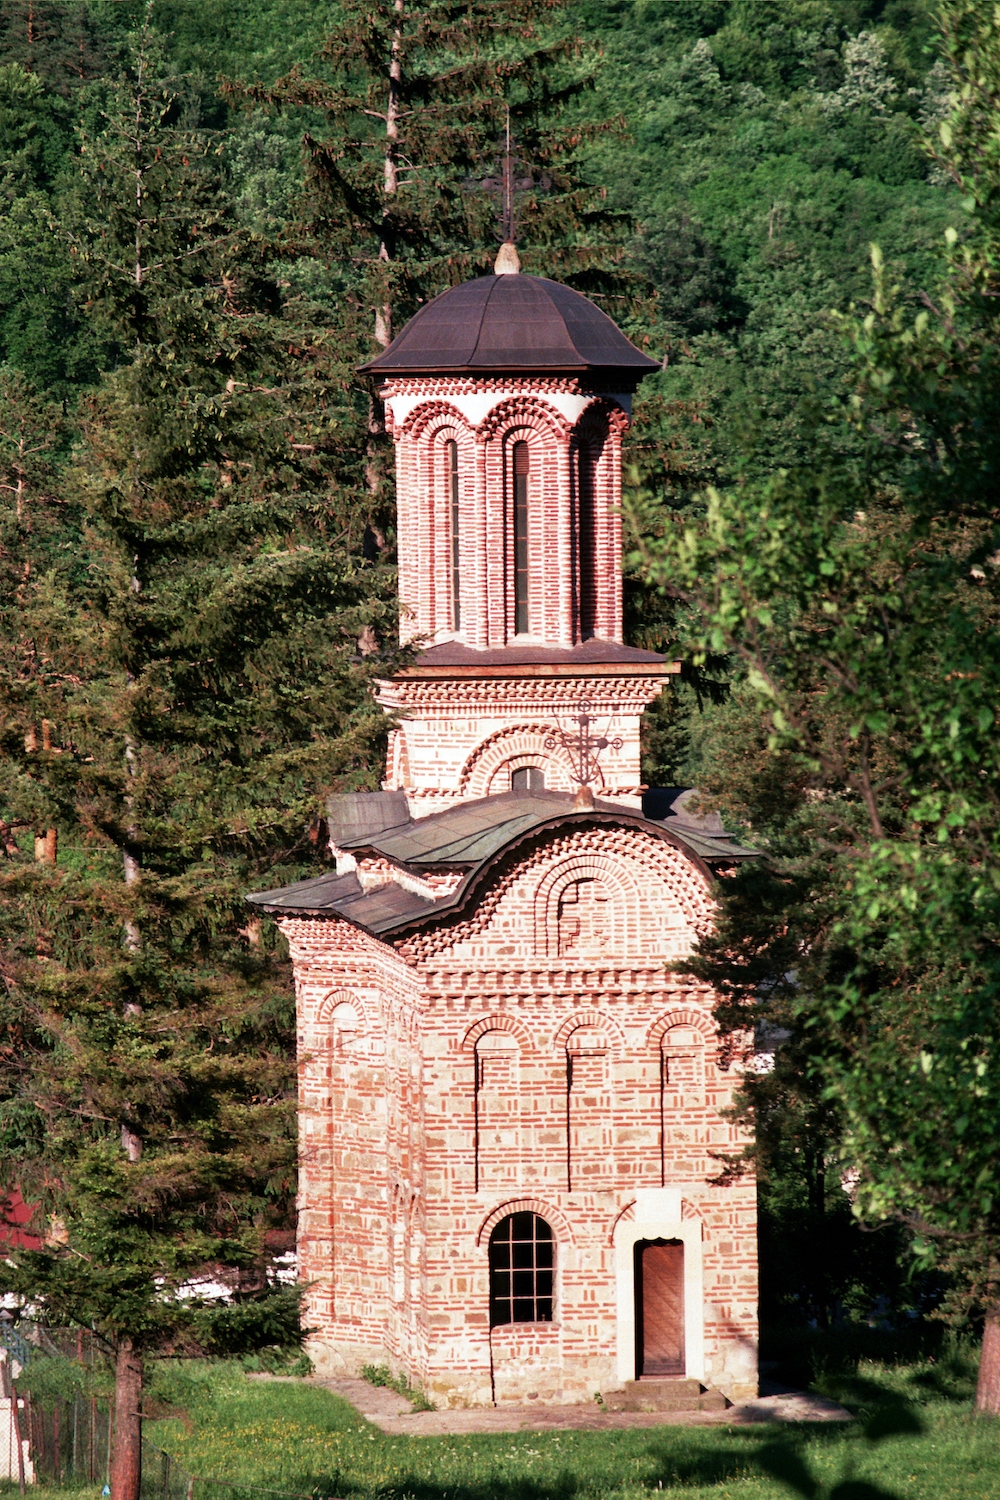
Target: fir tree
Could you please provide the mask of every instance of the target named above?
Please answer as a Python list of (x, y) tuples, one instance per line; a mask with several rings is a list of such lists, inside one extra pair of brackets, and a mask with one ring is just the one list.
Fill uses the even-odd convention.
[[(147, 25), (124, 77), (92, 103), (70, 229), (88, 311), (119, 358), (85, 408), (80, 443), (64, 485), (80, 515), (83, 559), (58, 558), (22, 580), (18, 621), (8, 616), (0, 698), (3, 757), (0, 811), (6, 822), (59, 829), (57, 863), (10, 857), (1, 875), (4, 962), (0, 1194), (18, 1187), (34, 1208), (44, 1248), (16, 1252), (0, 1271), (0, 1286), (31, 1302), (52, 1324), (92, 1327), (116, 1364), (113, 1500), (136, 1500), (143, 1366), (157, 1356), (295, 1341), (295, 1299), (267, 1274), (266, 1233), (288, 1223), (294, 1180), (292, 1010), (285, 970), (270, 934), (247, 922), (243, 893), (281, 863), (293, 877), (315, 865), (326, 794), (333, 785), (366, 785), (382, 727), (354, 641), (387, 611), (380, 570), (356, 564), (329, 484), (327, 386), (313, 374), (309, 328), (284, 309), (258, 249), (239, 230), (227, 198), (218, 140), (182, 127), (177, 91), (160, 79), (156, 39)], [(237, 1289), (231, 1305), (196, 1294), (199, 1280), (223, 1277)]]
[(106, 62), (95, 18), (88, 5), (79, 0), (3, 0), (0, 4), (0, 58), (5, 63), (15, 63), (43, 80), (47, 87), (65, 95), (95, 76)]
[[(617, 270), (626, 221), (606, 208), (604, 190), (587, 183), (581, 162), (585, 143), (621, 122), (586, 121), (580, 100), (592, 83), (594, 60), (562, 20), (557, 0), (434, 0), (410, 5), (401, 0), (348, 0), (311, 76), (300, 66), (270, 87), (230, 88), (230, 94), (322, 117), (326, 129), (304, 133), (307, 177), (301, 245), (315, 250), (329, 267), (338, 303), (341, 347), (356, 365), (385, 347), (422, 302), (471, 275), (491, 270), (498, 243), (517, 234), (526, 270), (558, 277), (591, 294), (622, 294), (625, 283)], [(350, 394), (357, 438), (351, 447), (364, 461), (364, 473), (350, 476), (377, 529), (389, 521), (387, 444), (379, 405), (358, 382)]]

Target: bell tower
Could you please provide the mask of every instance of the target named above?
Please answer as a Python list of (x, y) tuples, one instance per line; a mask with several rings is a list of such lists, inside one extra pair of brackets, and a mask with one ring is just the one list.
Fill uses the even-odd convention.
[(403, 720), (391, 739), (386, 789), (404, 791), (415, 818), (463, 801), (520, 788), (572, 792), (582, 783), (602, 798), (638, 806), (641, 789), (638, 721), (677, 664), (622, 644), (621, 523), (621, 446), (638, 380), (658, 366), (628, 341), (615, 324), (588, 299), (558, 282), (520, 274), (513, 245), (502, 247), (495, 274), (454, 287), (422, 308), (385, 352), (364, 367), (378, 382), (396, 447), (401, 640), (421, 647), (415, 664), (381, 686), (380, 701)]

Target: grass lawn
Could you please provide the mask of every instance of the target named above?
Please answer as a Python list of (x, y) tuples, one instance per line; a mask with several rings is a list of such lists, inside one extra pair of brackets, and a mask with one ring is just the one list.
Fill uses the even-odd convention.
[(390, 1437), (362, 1419), (345, 1401), (307, 1384), (250, 1380), (232, 1364), (198, 1365), (163, 1371), (162, 1396), (185, 1415), (147, 1423), (147, 1437), (190, 1473), (226, 1481), (238, 1489), (196, 1484), (194, 1500), (243, 1500), (254, 1487), (296, 1495), (343, 1496), (350, 1500), (602, 1500), (774, 1500), (796, 1494), (819, 1500), (1000, 1500), (1000, 1421), (972, 1416), (969, 1361), (957, 1354), (899, 1369), (864, 1363), (851, 1375), (819, 1382), (825, 1393), (844, 1401), (858, 1416), (850, 1426), (703, 1428), (664, 1427), (617, 1431), (498, 1434), (444, 1438)]

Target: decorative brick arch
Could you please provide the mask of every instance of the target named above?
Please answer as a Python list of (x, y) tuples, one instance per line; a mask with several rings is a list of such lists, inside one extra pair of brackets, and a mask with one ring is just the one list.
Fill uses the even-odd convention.
[(544, 1219), (554, 1231), (557, 1244), (573, 1246), (575, 1242), (570, 1222), (561, 1211), (553, 1205), (541, 1200), (531, 1199), (516, 1199), (503, 1203), (493, 1210), (482, 1223), (476, 1236), (476, 1246), (488, 1245), (490, 1235), (497, 1224), (503, 1219), (514, 1213), (521, 1212), (532, 1212)]
[(583, 411), (572, 429), (573, 438), (582, 443), (607, 440), (610, 435), (619, 437), (627, 431), (631, 424), (627, 413), (616, 403), (608, 401), (593, 402)]
[(568, 439), (571, 429), (570, 423), (555, 409), (538, 396), (523, 394), (502, 401), (491, 409), (478, 428), (478, 433), (484, 441), (491, 441), (502, 433), (505, 438), (521, 429), (531, 434), (564, 441)]
[(545, 741), (552, 738), (554, 731), (551, 725), (528, 724), (508, 726), (487, 737), (468, 757), (460, 774), (458, 790), (460, 795), (472, 798), (489, 795), (493, 781), (502, 768), (507, 767), (512, 771), (524, 765), (534, 764), (543, 769), (551, 768), (559, 772), (559, 785), (546, 785), (549, 790), (574, 790), (577, 784), (572, 772), (572, 760), (568, 751), (557, 743), (551, 750), (545, 749)]
[(636, 951), (638, 944), (638, 894), (633, 880), (620, 859), (598, 851), (581, 851), (547, 869), (536, 890), (534, 905), (535, 949), (537, 953), (551, 957), (560, 956), (559, 914), (561, 900), (568, 887), (576, 883), (594, 880), (601, 882), (609, 894), (609, 950), (619, 954)]
[(358, 1031), (369, 1031), (372, 1026), (372, 1019), (365, 1003), (356, 993), (345, 989), (338, 989), (329, 993), (321, 1000), (316, 1013), (316, 1025), (325, 1025), (330, 1023), (337, 1008), (342, 1005), (347, 1005), (353, 1008), (357, 1014), (359, 1022)]
[(525, 752), (511, 757), (501, 763), (493, 773), (486, 790), (487, 796), (511, 790), (511, 780), (515, 771), (527, 768), (532, 768), (550, 772), (548, 789), (552, 790), (551, 764), (546, 754)]
[(717, 1030), (711, 1017), (707, 1012), (693, 1009), (679, 1009), (670, 1012), (656, 1020), (647, 1034), (647, 1042), (650, 1047), (658, 1047), (669, 1030), (683, 1026), (696, 1030), (706, 1044), (717, 1039)]
[[(634, 1221), (636, 1200), (633, 1198), (618, 1211), (611, 1220), (606, 1242), (608, 1246), (614, 1247), (616, 1229), (620, 1224)], [(704, 1220), (702, 1216), (687, 1199), (682, 1197), (681, 1204), (681, 1220), (693, 1221), (701, 1225), (702, 1234), (704, 1238)]]
[(628, 1222), (635, 1219), (634, 1211), (636, 1200), (633, 1198), (618, 1211), (611, 1220), (606, 1242), (608, 1246), (614, 1247), (614, 1236), (619, 1223)]
[(602, 1031), (608, 1036), (614, 1056), (619, 1058), (625, 1045), (625, 1037), (619, 1024), (612, 1016), (596, 1011), (581, 1011), (566, 1019), (559, 1028), (553, 1040), (555, 1048), (564, 1048), (568, 1046), (571, 1037), (574, 1032), (581, 1029), (593, 1029)]
[[(498, 877), (483, 888), (476, 907), (456, 923), (407, 934), (394, 946), (408, 960), (413, 961), (446, 950), (485, 931), (510, 889), (537, 871), (540, 891), (555, 871), (568, 871), (573, 864), (594, 858), (605, 862), (599, 879), (608, 867), (622, 872), (622, 879), (629, 883), (620, 911), (628, 909), (630, 916), (623, 935), (631, 944), (631, 953), (641, 952), (638, 933), (639, 881), (665, 887), (687, 925), (696, 934), (710, 930), (715, 907), (705, 874), (679, 849), (654, 835), (629, 828), (601, 827), (550, 835), (502, 867)], [(534, 907), (536, 952), (546, 956), (545, 931), (546, 902), (535, 898)], [(617, 962), (630, 950), (624, 949), (615, 956)], [(558, 911), (558, 894), (553, 905), (553, 917)]]
[(508, 1033), (514, 1036), (523, 1050), (529, 1052), (534, 1050), (534, 1043), (528, 1030), (518, 1019), (504, 1014), (494, 1014), (481, 1019), (471, 1026), (462, 1039), (461, 1050), (472, 1053), (481, 1037), (490, 1032), (500, 1031)]
[(423, 402), (412, 411), (398, 430), (395, 436), (412, 440), (423, 438), (429, 426), (454, 427), (462, 437), (473, 438), (474, 431), (468, 420), (458, 408), (447, 401), (439, 398)]

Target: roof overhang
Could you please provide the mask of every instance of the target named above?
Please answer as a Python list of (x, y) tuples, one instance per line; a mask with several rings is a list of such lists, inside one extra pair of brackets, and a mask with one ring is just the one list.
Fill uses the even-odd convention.
[[(274, 891), (248, 895), (247, 902), (271, 915), (305, 919), (340, 919), (379, 939), (396, 939), (457, 915), (467, 908), (501, 861), (549, 833), (574, 827), (621, 826), (639, 828), (680, 850), (709, 884), (720, 870), (760, 855), (722, 838), (707, 836), (690, 827), (673, 829), (638, 813), (616, 808), (574, 809), (570, 804), (538, 818), (500, 842), (484, 858), (404, 861), (394, 857), (383, 845), (396, 830), (388, 830), (385, 837), (351, 839), (343, 846), (357, 857), (376, 856), (418, 880), (430, 871), (468, 869), (456, 891), (442, 897), (420, 899), (391, 881), (365, 894), (354, 876), (326, 876)], [(322, 886), (330, 889), (330, 904), (321, 906), (304, 888)], [(502, 796), (482, 800), (496, 804), (499, 815)], [(353, 880), (353, 888), (349, 893), (346, 882)], [(429, 820), (416, 820), (427, 827)], [(430, 816), (443, 819), (447, 813)]]
[(572, 678), (611, 678), (634, 677), (655, 678), (679, 674), (683, 663), (679, 661), (662, 660), (656, 663), (608, 663), (604, 664), (586, 663), (549, 663), (495, 664), (443, 666), (417, 664), (404, 668), (393, 674), (392, 681), (407, 680), (468, 678), (490, 679), (567, 677)]

